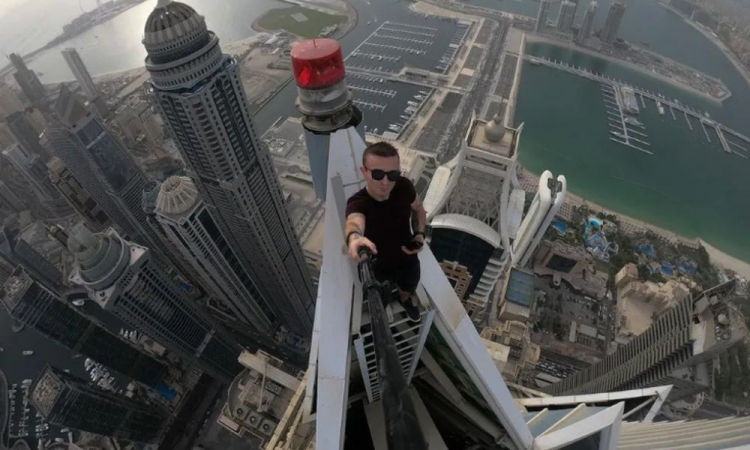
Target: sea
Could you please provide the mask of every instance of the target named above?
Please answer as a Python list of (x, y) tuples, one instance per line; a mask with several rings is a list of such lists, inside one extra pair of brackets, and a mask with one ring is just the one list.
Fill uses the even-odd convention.
[[(684, 119), (658, 115), (653, 102), (647, 103), (640, 117), (646, 128), (653, 156), (645, 155), (609, 141), (600, 84), (552, 69), (525, 63), (515, 123), (525, 122), (519, 160), (537, 174), (546, 169), (566, 175), (571, 190), (604, 206), (690, 237), (699, 237), (731, 255), (750, 261), (750, 195), (750, 161), (725, 153), (714, 143), (708, 142), (699, 126), (691, 131)], [(750, 88), (728, 59), (705, 37), (652, 0), (623, 0), (627, 8), (621, 29), (622, 37), (724, 80), (733, 96), (719, 105), (615, 63), (548, 44), (529, 44), (527, 50), (530, 54), (550, 56), (612, 76), (680, 100), (743, 134), (750, 135)], [(140, 42), (144, 23), (157, 0), (149, 0), (57, 47), (37, 55), (30, 64), (46, 83), (63, 82), (73, 78), (59, 53), (60, 48), (76, 47), (94, 76), (142, 66), (146, 54)], [(62, 26), (83, 11), (94, 7), (95, 0), (4, 0), (0, 10), (0, 47), (5, 53), (34, 51), (60, 33)], [(12, 383), (36, 376), (46, 362), (81, 372), (81, 360), (29, 329), (17, 334), (10, 332), (10, 318), (2, 311), (0, 315), (0, 366)], [(185, 0), (206, 18), (210, 28), (226, 43), (253, 35), (252, 22), (266, 11), (286, 4), (273, 0)], [(291, 83), (254, 115), (257, 128), (263, 132), (280, 117), (294, 115), (295, 86)], [(362, 18), (377, 16), (379, 20), (401, 21), (410, 2), (397, 0), (350, 0)], [(502, 0), (467, 0), (472, 3), (509, 12), (534, 16), (540, 3), (532, 1)], [(373, 31), (362, 19), (342, 41), (344, 52), (350, 52)], [(595, 28), (601, 28), (610, 0), (600, 0)], [(21, 350), (35, 350), (35, 357), (21, 357)], [(581, 0), (578, 22), (587, 2)]]

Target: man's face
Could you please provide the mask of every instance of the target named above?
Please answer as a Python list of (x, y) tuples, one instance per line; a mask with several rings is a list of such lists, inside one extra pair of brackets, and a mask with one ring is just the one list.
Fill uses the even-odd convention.
[(388, 198), (395, 184), (395, 181), (390, 181), (386, 175), (381, 180), (375, 180), (372, 175), (373, 171), (378, 169), (387, 173), (393, 171), (400, 171), (400, 161), (398, 156), (388, 157), (383, 157), (375, 155), (368, 155), (365, 162), (365, 166), (361, 167), (361, 171), (365, 178), (368, 190), (373, 193), (384, 198)]

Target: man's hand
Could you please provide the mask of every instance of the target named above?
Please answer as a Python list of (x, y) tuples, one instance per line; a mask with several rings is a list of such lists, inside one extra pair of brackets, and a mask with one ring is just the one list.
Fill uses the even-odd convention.
[(412, 240), (412, 242), (417, 242), (422, 245), (415, 249), (416, 250), (411, 250), (405, 246), (401, 247), (402, 251), (408, 255), (413, 255), (418, 253), (421, 252), (424, 247), (425, 241), (423, 234), (419, 234), (415, 235)]
[(358, 253), (359, 247), (365, 246), (369, 248), (374, 256), (378, 253), (375, 244), (367, 238), (363, 236), (352, 235), (349, 241), (348, 247), (349, 249), (349, 258), (356, 262), (360, 262), (360, 258)]

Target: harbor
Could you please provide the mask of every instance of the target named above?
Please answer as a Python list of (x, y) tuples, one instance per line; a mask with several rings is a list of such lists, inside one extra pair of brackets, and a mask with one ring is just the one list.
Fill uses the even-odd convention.
[[(678, 120), (675, 111), (682, 114), (690, 130), (694, 130), (691, 118), (699, 122), (708, 143), (712, 142), (709, 130), (713, 131), (724, 152), (745, 159), (750, 159), (750, 137), (728, 127), (710, 118), (707, 113), (702, 113), (676, 99), (670, 99), (661, 94), (632, 85), (620, 79), (616, 79), (569, 63), (541, 56), (526, 55), (525, 59), (534, 65), (541, 65), (573, 74), (591, 80), (599, 82), (602, 86), (602, 90), (613, 135), (612, 140), (647, 154), (653, 155), (652, 151), (644, 149), (643, 145), (651, 145), (642, 138), (648, 137), (641, 131), (635, 130), (639, 126), (626, 124), (626, 113), (639, 114), (638, 102), (643, 109), (647, 107), (646, 99), (652, 102), (660, 115), (667, 115), (667, 110), (674, 121)], [(630, 100), (626, 103), (623, 99), (623, 91)]]

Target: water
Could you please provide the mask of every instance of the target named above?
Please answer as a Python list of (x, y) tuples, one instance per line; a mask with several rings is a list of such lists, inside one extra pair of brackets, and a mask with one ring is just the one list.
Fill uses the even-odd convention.
[[(121, 71), (143, 66), (146, 55), (145, 49), (141, 43), (145, 22), (156, 4), (156, 0), (149, 0), (126, 11), (111, 20), (97, 26), (74, 38), (47, 50), (34, 58), (28, 65), (37, 72), (44, 83), (53, 83), (73, 80), (73, 76), (64, 62), (60, 52), (63, 48), (76, 47), (93, 76)], [(251, 27), (254, 20), (270, 9), (289, 6), (279, 1), (271, 0), (233, 1), (233, 8), (217, 7), (214, 0), (193, 0), (188, 3), (199, 12), (205, 15), (209, 28), (217, 33), (223, 42), (230, 42), (246, 38), (257, 33)], [(17, 48), (4, 47), (4, 51), (23, 51), (22, 48), (39, 48), (60, 33), (62, 25), (57, 26), (49, 25), (57, 30), (50, 37), (47, 33), (41, 36), (33, 34)], [(78, 8), (74, 17), (81, 12)]]

